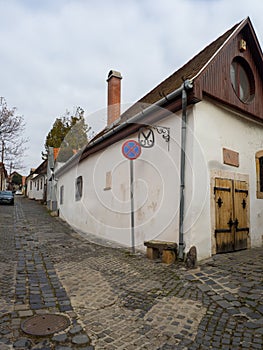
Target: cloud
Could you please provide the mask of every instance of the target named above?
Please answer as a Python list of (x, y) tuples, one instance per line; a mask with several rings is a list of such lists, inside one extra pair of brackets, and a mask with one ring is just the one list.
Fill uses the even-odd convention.
[[(123, 76), (122, 85), (123, 103), (131, 103), (137, 100), (172, 73), (208, 44), (235, 24), (249, 15), (262, 44), (263, 24), (261, 18), (261, 2), (256, 0), (238, 0), (234, 1), (222, 0), (207, 1), (203, 0), (163, 0), (158, 1), (142, 0), (125, 1), (117, 0), (102, 1), (76, 0), (37, 1), (31, 0), (0, 0), (1, 23), (0, 21), (1, 65), (0, 95), (6, 98), (9, 106), (16, 106), (19, 113), (24, 115), (27, 125), (27, 134), (30, 138), (29, 155), (25, 163), (28, 168), (37, 166), (41, 160), (40, 156), (46, 136), (56, 117), (63, 115), (65, 111), (79, 105), (89, 114), (106, 107), (106, 79), (109, 69), (120, 70)], [(92, 118), (89, 122), (94, 128), (103, 126), (104, 121), (97, 121)]]

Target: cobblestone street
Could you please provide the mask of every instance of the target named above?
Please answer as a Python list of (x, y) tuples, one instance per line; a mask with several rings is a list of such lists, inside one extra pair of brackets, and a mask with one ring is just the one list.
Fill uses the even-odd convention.
[[(0, 206), (0, 350), (15, 349), (54, 349), (58, 350), (85, 349), (129, 350), (136, 349), (162, 350), (169, 349), (263, 349), (263, 248), (252, 249), (231, 254), (218, 255), (200, 265), (194, 270), (186, 270), (183, 265), (165, 265), (158, 261), (147, 260), (145, 254), (139, 253), (132, 255), (127, 250), (91, 242), (74, 231), (59, 219), (50, 216), (46, 209), (38, 203), (18, 196), (14, 206)], [(59, 332), (43, 336), (35, 336), (24, 333), (20, 326), (29, 318), (35, 315), (51, 314), (65, 315), (70, 322), (67, 328)]]

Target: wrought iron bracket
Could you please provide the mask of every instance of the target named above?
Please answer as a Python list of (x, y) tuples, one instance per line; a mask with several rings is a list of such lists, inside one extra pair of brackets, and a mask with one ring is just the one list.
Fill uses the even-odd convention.
[(168, 152), (170, 149), (170, 129), (169, 127), (159, 126), (153, 126), (152, 128), (157, 131), (158, 134), (162, 135), (162, 137), (168, 145)]

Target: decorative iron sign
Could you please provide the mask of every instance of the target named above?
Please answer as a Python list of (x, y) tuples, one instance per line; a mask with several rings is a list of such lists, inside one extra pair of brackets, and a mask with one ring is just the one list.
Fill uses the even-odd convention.
[(150, 148), (154, 146), (155, 139), (154, 138), (154, 134), (153, 130), (149, 127), (143, 127), (145, 128), (140, 128), (139, 131), (138, 137), (138, 141), (141, 146), (145, 148)]
[(141, 146), (142, 147), (146, 148), (150, 148), (154, 146), (155, 142), (155, 138), (153, 130), (156, 130), (158, 134), (162, 135), (163, 140), (168, 143), (168, 150), (169, 152), (170, 132), (170, 128), (162, 126), (152, 126), (150, 127), (144, 127), (139, 129), (138, 140), (138, 141)]

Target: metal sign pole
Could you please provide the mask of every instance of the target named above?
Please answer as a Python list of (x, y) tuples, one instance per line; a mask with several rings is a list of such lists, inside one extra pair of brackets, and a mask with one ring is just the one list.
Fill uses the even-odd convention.
[(137, 141), (133, 140), (128, 140), (123, 143), (122, 148), (122, 153), (126, 158), (130, 160), (130, 190), (131, 212), (131, 242), (132, 254), (135, 254), (135, 247), (134, 220), (134, 169), (133, 160), (138, 158), (140, 156), (141, 152), (141, 147), (139, 143)]
[(134, 225), (134, 173), (133, 160), (130, 160), (130, 190), (131, 208), (131, 240), (132, 254), (135, 254), (135, 244)]

